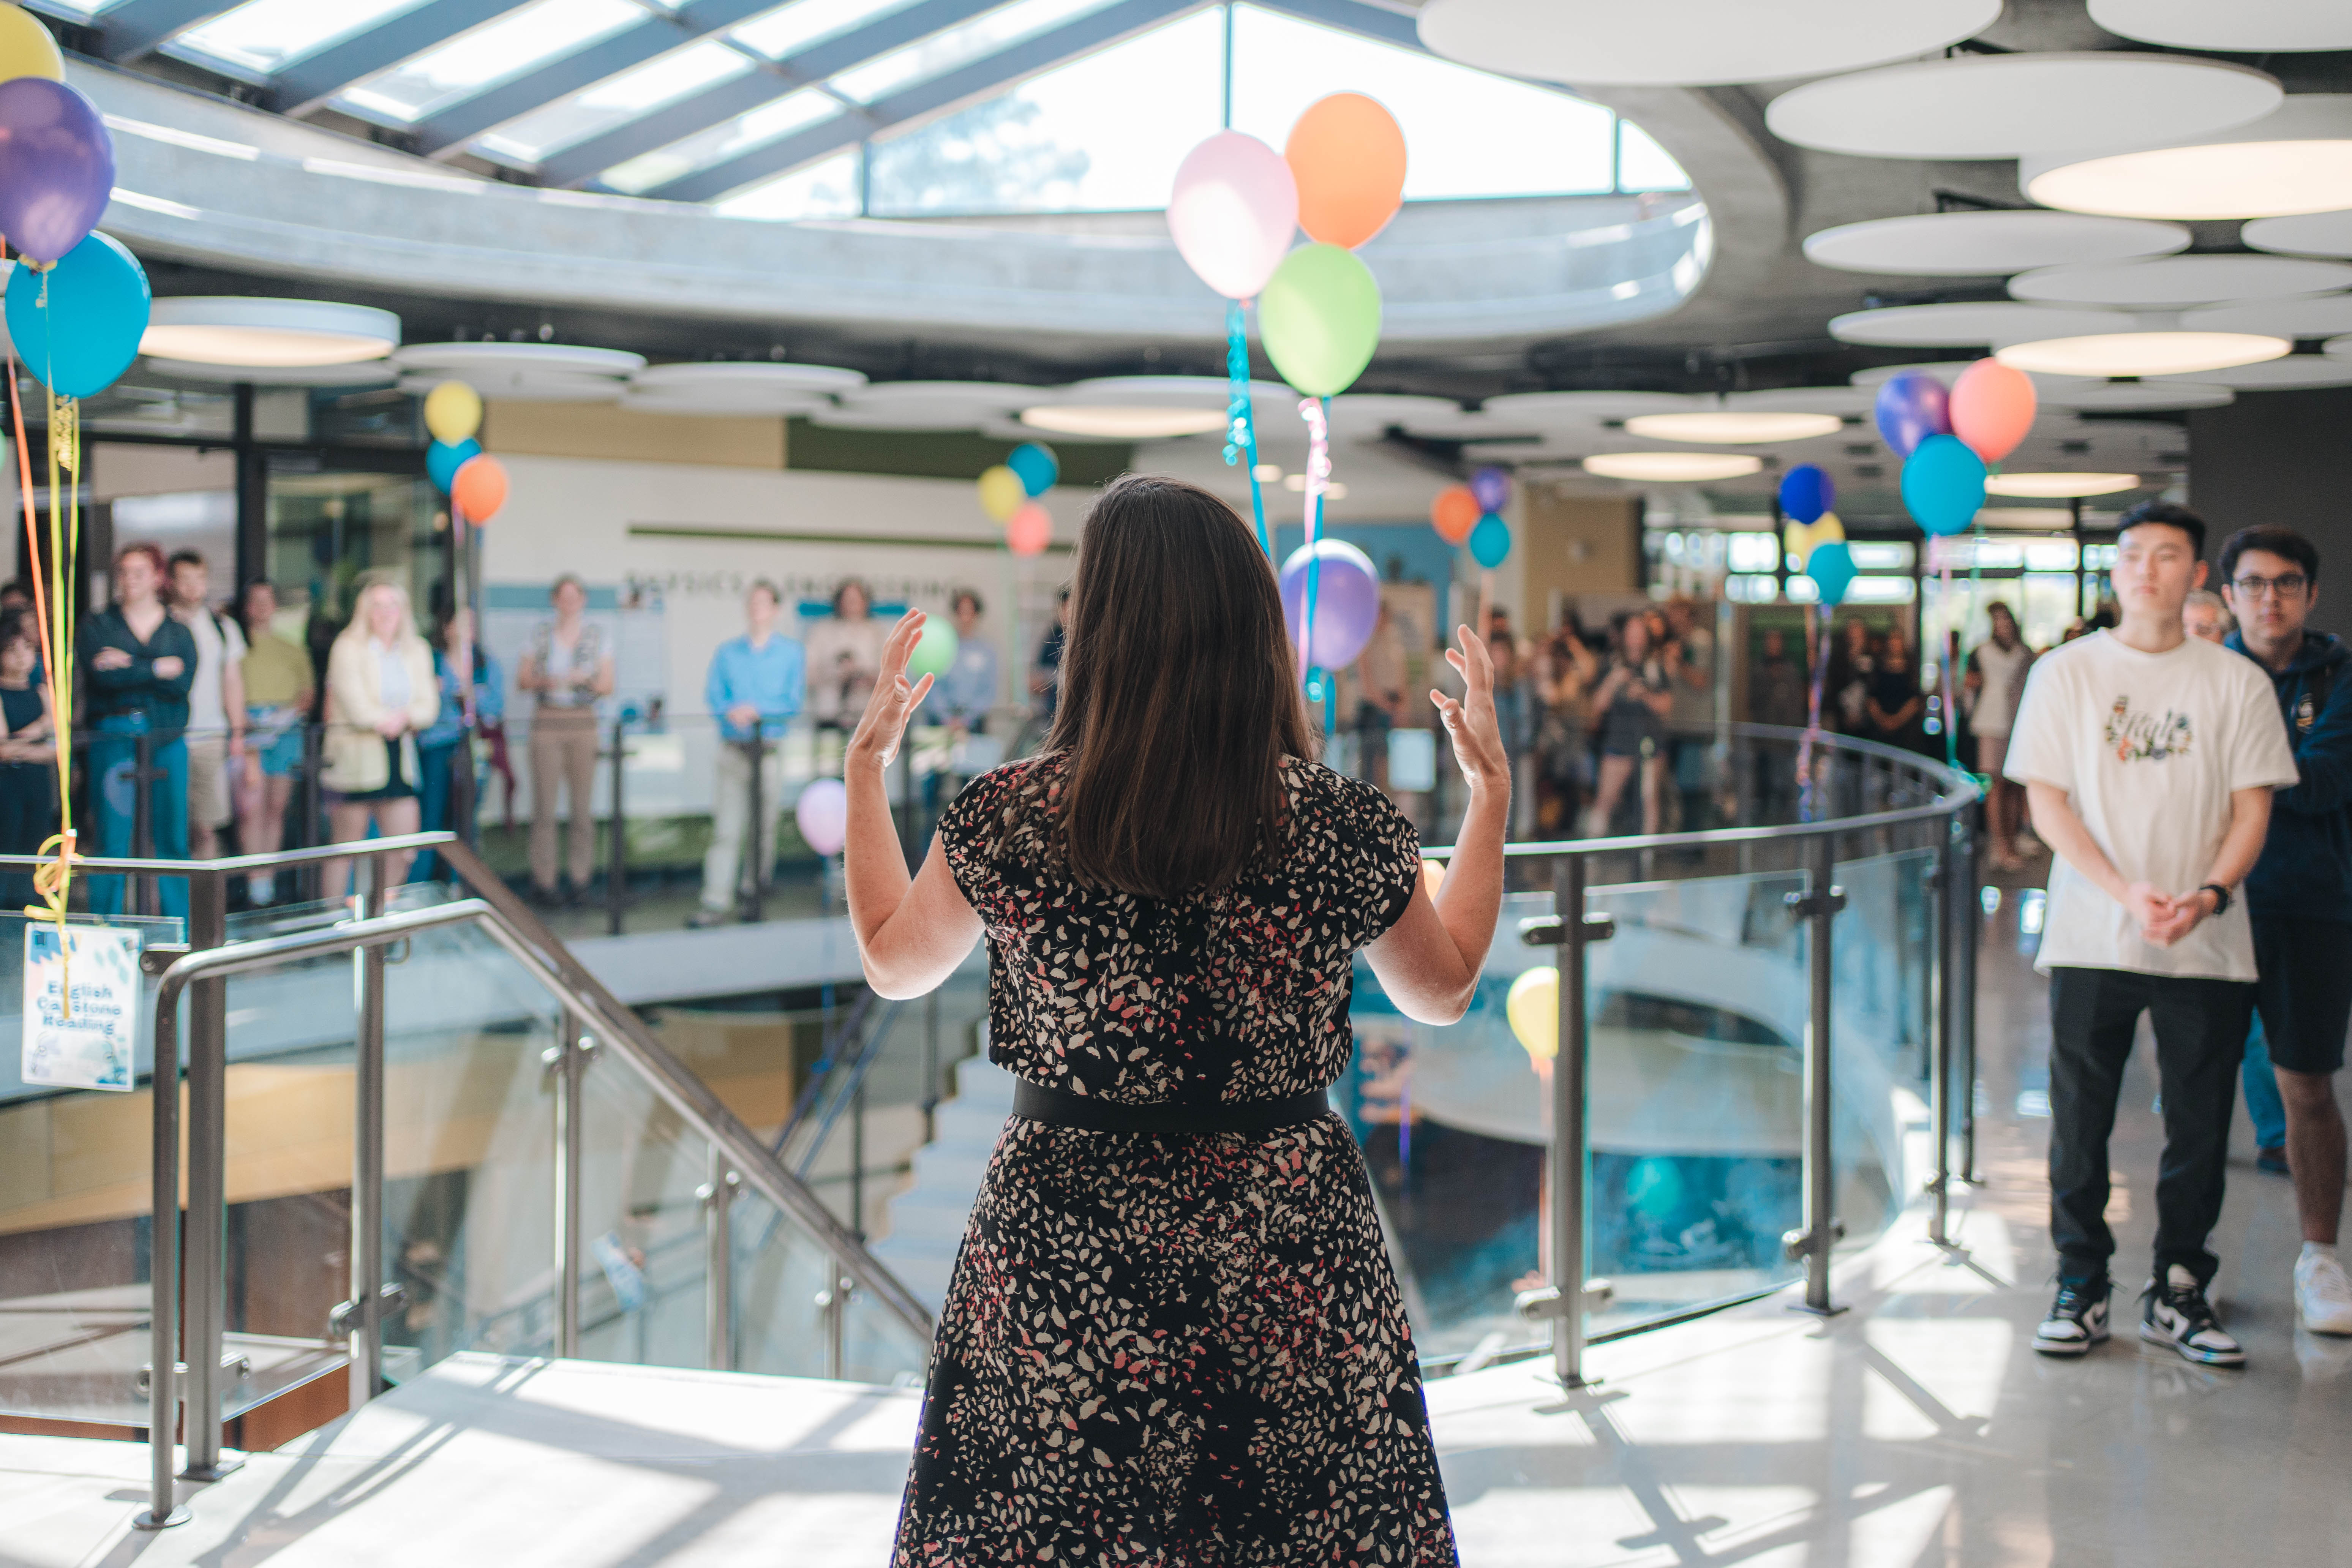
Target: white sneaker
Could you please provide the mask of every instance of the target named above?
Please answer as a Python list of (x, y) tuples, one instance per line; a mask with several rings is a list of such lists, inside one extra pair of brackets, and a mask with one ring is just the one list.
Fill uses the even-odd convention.
[(2352, 1336), (2352, 1279), (2336, 1256), (2308, 1251), (2299, 1258), (2294, 1271), (2296, 1305), (2303, 1325), (2314, 1333)]

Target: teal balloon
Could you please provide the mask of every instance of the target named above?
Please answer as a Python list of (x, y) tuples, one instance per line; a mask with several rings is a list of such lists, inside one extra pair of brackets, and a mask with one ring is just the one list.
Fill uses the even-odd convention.
[(1055, 483), (1058, 478), (1058, 461), (1050, 448), (1041, 444), (1031, 442), (1017, 447), (1005, 458), (1005, 464), (1022, 482), (1025, 494), (1032, 499), (1041, 496)]
[(459, 443), (434, 442), (427, 451), (427, 474), (437, 489), (446, 494), (452, 489), (457, 470), (473, 457), (481, 455), (483, 449), (478, 440), (470, 437)]
[(31, 374), (60, 396), (88, 397), (106, 390), (131, 366), (150, 320), (151, 288), (142, 268), (126, 248), (110, 236), (92, 231), (46, 272), (20, 263), (9, 279), (4, 306), (6, 324), (17, 355)]
[(1986, 501), (1987, 469), (1982, 459), (1957, 436), (1937, 433), (1921, 440), (1903, 465), (1899, 488), (1906, 508), (1922, 528), (1931, 535), (1948, 536), (1966, 531)]
[(1819, 591), (1819, 602), (1826, 605), (1833, 605), (1843, 602), (1857, 574), (1849, 545), (1845, 542), (1838, 541), (1815, 544), (1808, 559), (1805, 574), (1815, 583)]
[(1490, 512), (1482, 516), (1470, 533), (1466, 542), (1473, 558), (1480, 567), (1490, 570), (1499, 567), (1507, 557), (1512, 542), (1510, 529), (1499, 515)]
[(1379, 342), (1382, 310), (1380, 288), (1367, 267), (1351, 250), (1319, 242), (1290, 250), (1258, 299), (1258, 321), (1262, 342), (1276, 369), (1291, 386), (1310, 396), (1334, 396), (1351, 385), (1368, 365)]

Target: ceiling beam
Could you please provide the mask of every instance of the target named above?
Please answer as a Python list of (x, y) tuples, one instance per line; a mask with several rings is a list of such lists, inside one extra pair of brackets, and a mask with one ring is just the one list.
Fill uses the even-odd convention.
[(520, 8), (530, 0), (426, 0), (426, 4), (396, 15), (338, 42), (297, 58), (270, 77), (272, 106), (289, 115), (299, 114), (361, 79), (439, 45), (457, 34)]
[(106, 58), (119, 63), (129, 63), (147, 55), (172, 37), (235, 7), (240, 0), (123, 0), (89, 20), (100, 31)]
[(997, 7), (1004, 0), (919, 0), (914, 4), (846, 32), (817, 42), (788, 58), (730, 79), (554, 153), (541, 163), (540, 177), (550, 185), (582, 185), (611, 167), (718, 125), (780, 98)]
[(1419, 39), (1413, 15), (1367, 0), (1251, 0), (1265, 8), (1353, 32), (1369, 37), (1423, 52), (1429, 52)]
[(1200, 0), (1118, 0), (1112, 5), (864, 107), (645, 193), (649, 197), (703, 202), (858, 143), (877, 131), (926, 118), (960, 107), (1081, 56), (1091, 53), (1199, 7)]

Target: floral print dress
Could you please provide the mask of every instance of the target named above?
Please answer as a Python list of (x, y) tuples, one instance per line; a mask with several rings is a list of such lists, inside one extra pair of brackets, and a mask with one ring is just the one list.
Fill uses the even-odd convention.
[[(1412, 1340), (1360, 1158), (1343, 1121), (1328, 1116), (1267, 1132), (1160, 1135), (1008, 1121), (982, 1186), (948, 1292), (893, 1557), (898, 1568), (1027, 1564), (1272, 1568), (1278, 1564), (1445, 1566), (1457, 1563)], [(1402, 916), (1419, 872), (1415, 830), (1379, 791), (1309, 763), (1286, 763), (1287, 837), (1219, 893), (1160, 902), (1079, 883), (1055, 862), (1051, 825), (1066, 765), (1054, 753), (983, 774), (956, 798), (939, 827), (947, 864), (986, 927), (991, 956), (991, 1058), (1023, 1079), (1122, 1103), (1276, 1099), (1328, 1086), (1349, 1064), (1352, 955)]]

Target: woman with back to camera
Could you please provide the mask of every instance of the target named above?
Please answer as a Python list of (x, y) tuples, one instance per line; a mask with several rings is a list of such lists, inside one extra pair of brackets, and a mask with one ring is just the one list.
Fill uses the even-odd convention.
[(1044, 752), (977, 778), (951, 805), (911, 882), (889, 818), (883, 772), (929, 683), (904, 678), (923, 617), (910, 613), (890, 635), (874, 694), (848, 748), (847, 894), (868, 981), (884, 996), (912, 997), (940, 984), (984, 934), (991, 952), (991, 1057), (1020, 1079), (950, 1283), (897, 1540), (898, 1568), (961, 1568), (984, 1563), (1451, 1565), (1457, 1562), (1412, 1342), (1360, 1156), (1324, 1093), (1349, 1063), (1352, 954), (1362, 948), (1390, 998), (1417, 1020), (1450, 1023), (1470, 1004), (1498, 913), (1509, 784), (1483, 644), (1465, 627), (1448, 658), (1467, 684), (1462, 703), (1431, 692), (1470, 785), (1458, 850), (1434, 899), (1421, 883), (1415, 830), (1377, 789), (1317, 765), (1271, 565), (1236, 513), (1204, 489), (1163, 478), (1128, 476), (1100, 495), (1081, 532), (1056, 715)]

